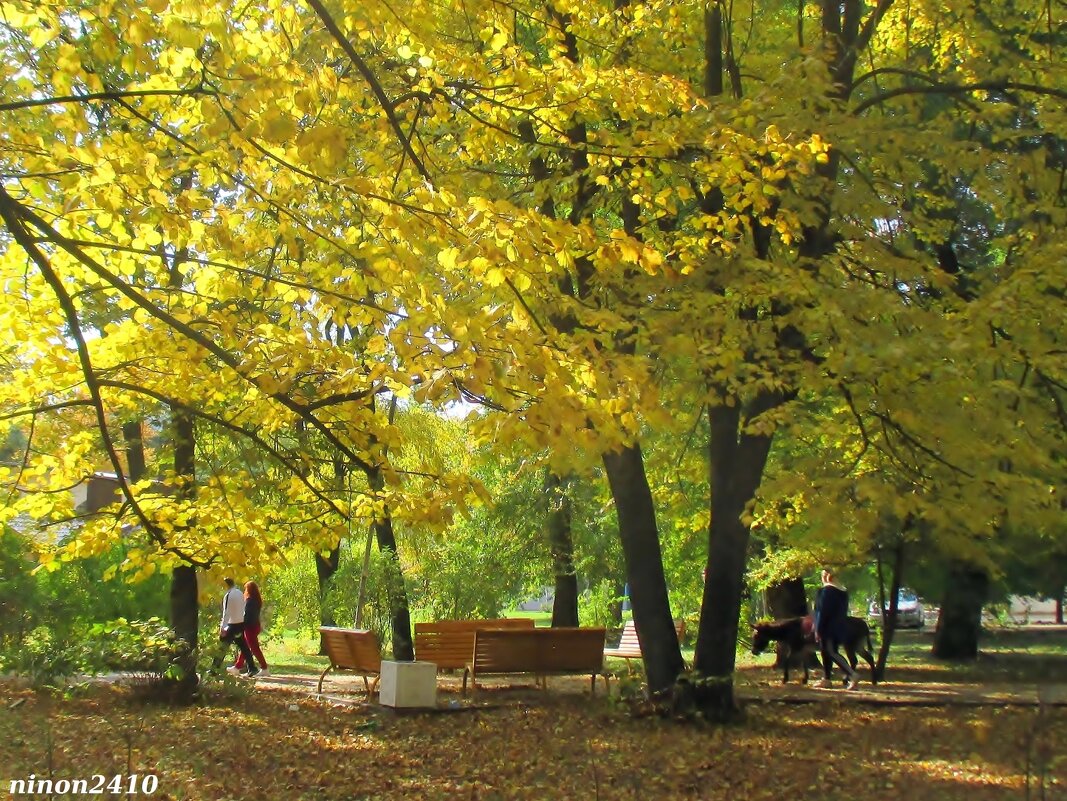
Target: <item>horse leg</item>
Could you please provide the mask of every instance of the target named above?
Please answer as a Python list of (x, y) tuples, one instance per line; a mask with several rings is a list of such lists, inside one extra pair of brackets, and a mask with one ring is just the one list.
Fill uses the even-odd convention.
[(787, 685), (789, 678), (789, 667), (791, 659), (791, 649), (787, 646), (783, 644), (780, 652), (783, 666), (783, 676), (782, 683)]
[[(856, 668), (858, 661), (855, 645), (847, 642), (844, 647), (847, 660), (851, 669), (853, 675), (856, 675)], [(843, 683), (844, 685), (848, 685), (849, 677), (845, 676)]]
[(872, 642), (869, 627), (866, 633), (866, 647), (862, 652), (871, 669), (871, 676), (872, 686), (876, 684), (877, 680), (877, 672), (875, 662), (873, 655), (873, 644)]
[(876, 667), (875, 662), (872, 652), (869, 650), (861, 648), (860, 653), (868, 664), (869, 664), (871, 672), (871, 681), (873, 687), (877, 682)]

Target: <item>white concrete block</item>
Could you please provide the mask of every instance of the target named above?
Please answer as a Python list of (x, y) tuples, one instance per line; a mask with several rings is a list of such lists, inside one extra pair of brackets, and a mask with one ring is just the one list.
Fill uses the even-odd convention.
[(379, 686), (379, 701), (383, 706), (413, 708), (436, 707), (436, 682), (437, 668), (434, 663), (422, 661), (402, 662), (383, 660), (381, 664), (381, 670)]

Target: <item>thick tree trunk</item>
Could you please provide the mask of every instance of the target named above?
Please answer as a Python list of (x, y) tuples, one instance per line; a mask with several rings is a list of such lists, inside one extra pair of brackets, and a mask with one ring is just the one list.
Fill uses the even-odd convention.
[(319, 552), (315, 552), (315, 559), (319, 593), (320, 623), (324, 626), (336, 626), (336, 621), (332, 612), (325, 603), (330, 581), (339, 569), (340, 543), (325, 555)]
[[(387, 582), (387, 596), (389, 600), (392, 632), (392, 650), (394, 661), (414, 661), (414, 652), (409, 604), (390, 511), (386, 508), (379, 519), (374, 520), (373, 528), (380, 553), (387, 556), (391, 567)], [(384, 480), (380, 469), (375, 468), (368, 473), (368, 480), (371, 488), (376, 491), (381, 491), (384, 487)]]
[[(182, 693), (191, 695), (198, 684), (197, 668), (199, 611), (197, 579), (195, 567), (187, 564), (175, 568), (172, 574), (170, 594), (170, 623), (177, 636), (187, 642), (188, 650), (181, 661), (182, 675), (180, 681)], [(195, 447), (195, 422), (191, 414), (173, 408), (172, 415), (175, 472), (181, 482), (177, 490), (178, 497), (184, 499), (194, 499), (196, 494)]]
[(142, 421), (139, 419), (123, 424), (122, 430), (127, 460), (128, 479), (132, 482), (138, 482), (144, 477), (146, 470), (146, 463), (142, 432)]
[(897, 627), (897, 617), (899, 606), (899, 597), (902, 581), (905, 558), (905, 552), (903, 544), (898, 542), (893, 550), (893, 561), (888, 608), (885, 602), (884, 585), (881, 585), (883, 567), (880, 550), (878, 556), (878, 565), (880, 584), (880, 601), (882, 613), (882, 631), (881, 642), (875, 668), (876, 680), (881, 681), (884, 677), (888, 656)]
[[(325, 557), (319, 552), (315, 551), (315, 560), (318, 585), (319, 612), (320, 626), (336, 626), (336, 621), (331, 609), (327, 606), (326, 599), (330, 581), (339, 568), (340, 544), (337, 544)], [(319, 655), (326, 654), (324, 639), (320, 634)]]
[[(321, 626), (336, 626), (336, 620), (332, 612), (327, 605), (327, 595), (330, 583), (339, 568), (340, 550), (340, 541), (324, 556), (321, 552), (315, 551), (315, 559), (318, 589), (319, 618)], [(333, 460), (334, 480), (336, 488), (339, 493), (344, 492), (348, 473), (344, 460), (335, 454)], [(324, 638), (320, 634), (319, 655), (327, 654)]]
[(665, 693), (673, 687), (684, 666), (670, 608), (652, 496), (647, 480), (640, 446), (636, 444), (603, 455), (603, 460), (616, 510), (628, 581), (634, 621), (642, 652), (649, 690), (653, 694)]
[(989, 582), (987, 574), (980, 569), (966, 565), (958, 565), (952, 569), (938, 619), (932, 652), (933, 656), (939, 659), (963, 661), (977, 659), (978, 645), (981, 628), (981, 612), (986, 600)]
[[(710, 439), (709, 443), (711, 524), (709, 528), (709, 551), (694, 665), (696, 671), (708, 678), (708, 682), (697, 691), (697, 701), (705, 717), (717, 721), (731, 720), (737, 713), (732, 684), (750, 527), (740, 519), (748, 504), (754, 499), (771, 446), (772, 435), (751, 436), (740, 432), (745, 423), (736, 404), (732, 406), (717, 406), (709, 409)], [(758, 399), (752, 410), (753, 416), (769, 409), (781, 402), (781, 398), (766, 396)]]
[(806, 616), (810, 610), (803, 579), (798, 577), (784, 580), (768, 587), (765, 591), (765, 600), (770, 618), (781, 619)]
[[(771, 618), (776, 620), (807, 616), (810, 610), (803, 579), (796, 577), (781, 581), (767, 588), (764, 593), (764, 599), (768, 614)], [(779, 643), (776, 652), (775, 668), (782, 668), (784, 661), (787, 657), (787, 650)], [(812, 652), (808, 658), (809, 668), (819, 666), (818, 659)]]
[(548, 506), (546, 518), (547, 534), (550, 546), (555, 578), (555, 588), (551, 623), (552, 627), (575, 627), (579, 625), (578, 612), (578, 585), (573, 553), (572, 512), (568, 481), (549, 470), (546, 474), (544, 485), (544, 495)]

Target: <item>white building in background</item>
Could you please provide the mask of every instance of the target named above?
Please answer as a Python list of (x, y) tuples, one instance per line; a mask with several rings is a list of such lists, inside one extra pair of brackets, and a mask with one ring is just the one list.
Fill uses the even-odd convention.
[(1008, 616), (1012, 622), (1019, 624), (1052, 624), (1056, 622), (1056, 600), (1023, 596), (1010, 596), (1008, 604)]

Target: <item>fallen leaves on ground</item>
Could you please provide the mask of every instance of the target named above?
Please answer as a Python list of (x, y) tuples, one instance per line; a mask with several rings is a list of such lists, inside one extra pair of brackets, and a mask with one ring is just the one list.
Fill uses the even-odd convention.
[(261, 689), (232, 706), (220, 703), (178, 709), (132, 704), (120, 688), (104, 686), (81, 698), (63, 699), (0, 687), (0, 780), (7, 792), (10, 780), (29, 777), (84, 778), (97, 774), (155, 773), (159, 778), (158, 799), (478, 799), (738, 799), (758, 801), (796, 798), (941, 801), (1067, 797), (1067, 707), (872, 707), (835, 703), (840, 693), (829, 692), (827, 702), (796, 705), (773, 702), (748, 704), (743, 723), (724, 728), (628, 717), (616, 704), (578, 692), (487, 690), (485, 707), (452, 714), (398, 714), (371, 706), (332, 704), (283, 689)]

